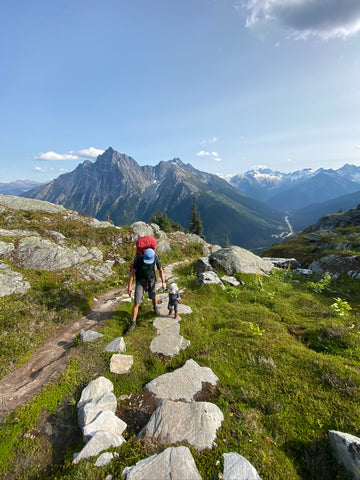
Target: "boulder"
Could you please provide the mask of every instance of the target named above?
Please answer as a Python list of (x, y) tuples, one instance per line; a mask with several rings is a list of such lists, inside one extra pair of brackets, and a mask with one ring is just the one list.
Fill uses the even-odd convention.
[(265, 260), (249, 251), (237, 246), (233, 246), (219, 250), (211, 254), (209, 258), (211, 265), (216, 269), (223, 269), (228, 275), (232, 275), (235, 273), (256, 274), (265, 275), (269, 274), (274, 267), (271, 261)]
[(164, 374), (156, 378), (144, 386), (148, 391), (154, 394), (157, 399), (169, 399), (174, 401), (181, 400), (187, 402), (192, 402), (199, 393), (202, 392), (206, 384), (209, 384), (214, 386), (218, 383), (218, 378), (209, 367), (202, 367), (196, 363), (192, 358), (186, 361), (184, 366), (169, 373)]
[(94, 421), (84, 426), (83, 431), (83, 437), (85, 442), (89, 441), (93, 437), (97, 431), (105, 431), (117, 435), (122, 435), (127, 426), (125, 422), (116, 416), (112, 410), (104, 410), (96, 417)]
[(129, 372), (133, 364), (133, 355), (115, 354), (111, 356), (110, 365), (110, 372), (113, 373), (121, 374), (125, 374)]
[(98, 467), (102, 467), (106, 466), (111, 462), (114, 457), (119, 456), (111, 452), (105, 452), (99, 456), (94, 465), (94, 466)]
[(103, 334), (100, 333), (95, 331), (89, 330), (81, 330), (80, 335), (80, 337), (81, 341), (86, 342), (91, 342), (99, 338), (103, 337)]
[(26, 198), (22, 197), (0, 194), (0, 205), (1, 205), (13, 210), (37, 211), (41, 211), (51, 213), (64, 213), (68, 211), (63, 206), (50, 203), (50, 202), (33, 199)]
[(8, 242), (0, 241), (0, 257), (5, 256), (14, 250), (15, 248), (14, 244), (12, 242)]
[(201, 257), (197, 259), (196, 266), (197, 274), (199, 275), (202, 273), (214, 270), (210, 263), (209, 258), (210, 257)]
[(18, 246), (14, 257), (17, 263), (24, 268), (43, 270), (57, 271), (76, 266), (77, 264), (89, 261), (102, 261), (103, 256), (101, 251), (95, 247), (88, 249), (83, 246), (73, 249), (62, 246), (48, 240), (39, 238), (35, 236), (27, 237), (21, 239)]
[(332, 254), (321, 258), (314, 261), (309, 265), (309, 269), (316, 273), (323, 274), (328, 272), (334, 276), (338, 276), (340, 274), (345, 274), (352, 277), (356, 279), (360, 279), (360, 255), (354, 255), (348, 256)]
[(261, 479), (256, 470), (249, 461), (238, 453), (231, 452), (231, 453), (223, 453), (224, 465), (223, 480), (261, 480)]
[(96, 379), (92, 381), (83, 389), (79, 402), (77, 403), (77, 407), (80, 408), (84, 406), (85, 404), (90, 402), (95, 399), (100, 397), (106, 393), (113, 392), (113, 383), (105, 377), (101, 376)]
[(87, 425), (94, 421), (98, 415), (102, 412), (106, 410), (110, 410), (115, 412), (117, 407), (117, 400), (115, 396), (112, 392), (108, 392), (99, 397), (95, 398), (78, 409), (78, 420), (79, 426), (83, 429)]
[(107, 260), (107, 261), (98, 265), (93, 265), (85, 263), (77, 267), (77, 269), (80, 273), (83, 279), (88, 281), (92, 280), (102, 282), (108, 277), (114, 273), (112, 269), (114, 262), (113, 260)]
[(122, 445), (126, 440), (121, 436), (112, 434), (108, 432), (102, 431), (98, 431), (85, 445), (81, 451), (75, 454), (74, 453), (73, 464), (77, 464), (83, 459), (87, 459), (97, 455), (103, 451), (108, 449), (111, 447), (117, 447)]
[(174, 479), (189, 480), (201, 480), (201, 477), (189, 448), (184, 446), (170, 447), (166, 449), (160, 454), (149, 457), (138, 462), (134, 465), (129, 467), (125, 467), (122, 473), (123, 480), (147, 480), (151, 479), (162, 480)]
[(190, 345), (190, 341), (186, 339), (182, 336), (174, 333), (168, 334), (162, 334), (154, 338), (151, 342), (150, 347), (150, 352), (160, 354), (165, 356), (172, 357), (178, 354), (182, 350), (186, 349)]
[(360, 438), (350, 434), (344, 433), (337, 431), (332, 430), (328, 433), (330, 442), (334, 455), (339, 463), (343, 465), (353, 476), (354, 479), (359, 480), (360, 478)]
[(126, 349), (126, 347), (125, 342), (123, 337), (119, 337), (113, 340), (105, 347), (104, 352), (115, 353), (125, 353)]
[(218, 276), (215, 271), (207, 271), (198, 275), (196, 282), (196, 283), (200, 285), (205, 285), (210, 284), (219, 285), (225, 291), (225, 287), (223, 283)]
[(289, 269), (293, 270), (301, 268), (301, 266), (299, 262), (294, 258), (282, 258), (266, 257), (262, 257), (263, 259), (264, 260), (272, 262), (273, 266), (278, 268), (285, 269)]
[(27, 292), (30, 288), (30, 283), (24, 280), (22, 275), (18, 272), (13, 271), (9, 265), (4, 263), (0, 261), (0, 297), (2, 297), (13, 294), (23, 294)]
[(221, 277), (221, 279), (222, 281), (227, 283), (235, 287), (240, 285), (242, 283), (235, 279), (235, 277), (231, 276), (225, 276), (227, 275)]
[(224, 418), (223, 414), (219, 408), (214, 404), (207, 402), (193, 402), (189, 403), (181, 402), (176, 402), (164, 399), (160, 401), (158, 406), (152, 415), (148, 423), (139, 434), (139, 438), (155, 438), (157, 442), (163, 445), (174, 443), (187, 443), (191, 445), (198, 451), (213, 447), (216, 433)]

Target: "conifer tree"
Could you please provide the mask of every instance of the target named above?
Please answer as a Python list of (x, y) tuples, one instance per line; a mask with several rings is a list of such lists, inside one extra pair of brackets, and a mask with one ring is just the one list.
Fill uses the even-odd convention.
[(200, 218), (200, 214), (197, 209), (195, 197), (193, 197), (192, 211), (191, 216), (189, 228), (190, 233), (193, 233), (199, 236), (202, 236), (203, 230), (203, 226)]

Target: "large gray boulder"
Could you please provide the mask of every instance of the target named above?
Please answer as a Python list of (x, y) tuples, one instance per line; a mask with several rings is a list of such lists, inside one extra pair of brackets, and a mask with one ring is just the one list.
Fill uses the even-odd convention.
[(113, 385), (111, 381), (105, 377), (101, 376), (94, 380), (89, 383), (82, 391), (80, 399), (77, 404), (77, 407), (80, 408), (84, 406), (85, 404), (90, 402), (97, 398), (99, 398), (106, 393), (113, 392)]
[(265, 275), (269, 274), (274, 267), (272, 262), (265, 260), (249, 251), (237, 246), (233, 246), (221, 249), (211, 254), (209, 258), (211, 264), (215, 269), (222, 268), (228, 275), (232, 275), (235, 273), (256, 274)]
[(189, 448), (184, 446), (177, 447), (169, 447), (161, 453), (147, 458), (138, 462), (134, 465), (129, 467), (125, 467), (122, 473), (123, 480), (148, 480), (152, 479), (161, 480), (169, 480), (173, 479), (184, 480), (201, 480), (201, 477)]
[(89, 441), (93, 437), (97, 431), (106, 431), (113, 434), (118, 435), (122, 435), (127, 426), (125, 422), (116, 416), (112, 410), (104, 410), (96, 417), (94, 421), (86, 425), (83, 429), (83, 437), (85, 442)]
[(206, 271), (204, 272), (199, 274), (197, 278), (196, 283), (200, 285), (207, 285), (211, 284), (218, 285), (224, 290), (225, 290), (225, 286), (218, 276), (216, 272), (214, 271)]
[(191, 445), (199, 451), (212, 448), (216, 437), (216, 433), (224, 418), (223, 414), (219, 408), (214, 404), (207, 402), (196, 402), (186, 403), (178, 401), (174, 402), (170, 400), (161, 400), (151, 417), (148, 423), (139, 434), (139, 437), (147, 439), (155, 438), (159, 443), (163, 445), (179, 443), (187, 443)]
[(261, 479), (256, 470), (250, 462), (245, 458), (239, 454), (234, 452), (229, 453), (223, 453), (224, 465), (223, 480), (261, 480)]
[(97, 431), (94, 435), (85, 445), (82, 450), (78, 453), (74, 454), (73, 464), (77, 464), (83, 459), (87, 459), (97, 455), (105, 450), (109, 449), (111, 447), (117, 447), (122, 445), (125, 441), (124, 437), (103, 431)]
[(22, 275), (18, 272), (13, 271), (10, 266), (0, 261), (0, 297), (2, 297), (13, 294), (22, 294), (27, 292), (30, 288), (30, 283), (24, 280)]
[(110, 410), (115, 412), (117, 407), (117, 400), (115, 396), (112, 392), (109, 392), (104, 394), (100, 397), (94, 399), (78, 409), (78, 420), (79, 426), (83, 429), (87, 425), (94, 421), (98, 415), (102, 412), (106, 410)]
[(214, 270), (210, 263), (209, 257), (201, 257), (197, 259), (196, 266), (197, 274), (199, 275), (202, 273)]
[(10, 209), (30, 211), (41, 211), (51, 213), (64, 213), (68, 211), (62, 206), (50, 203), (50, 202), (27, 198), (15, 196), (0, 194), (0, 205), (4, 206)]
[(192, 358), (186, 361), (184, 366), (169, 373), (164, 374), (156, 378), (147, 384), (146, 384), (145, 388), (154, 395), (158, 399), (169, 399), (174, 401), (181, 400), (187, 402), (192, 402), (199, 393), (203, 391), (204, 387), (208, 384), (215, 386), (218, 382), (218, 378), (209, 367), (202, 367), (196, 363)]
[(359, 480), (360, 478), (360, 438), (350, 434), (344, 433), (338, 431), (330, 430), (329, 433), (329, 438), (330, 442), (334, 455), (339, 463), (343, 465), (348, 471), (352, 473), (354, 479)]
[(25, 268), (56, 271), (76, 266), (77, 264), (89, 261), (94, 261), (98, 262), (103, 260), (103, 256), (101, 251), (95, 247), (89, 249), (83, 246), (73, 249), (62, 246), (48, 240), (34, 236), (21, 239), (15, 253), (14, 258), (17, 264)]
[[(14, 244), (12, 242), (8, 242), (0, 241), (0, 257), (5, 256), (14, 250), (15, 248)], [(1, 231), (0, 234), (1, 236)]]

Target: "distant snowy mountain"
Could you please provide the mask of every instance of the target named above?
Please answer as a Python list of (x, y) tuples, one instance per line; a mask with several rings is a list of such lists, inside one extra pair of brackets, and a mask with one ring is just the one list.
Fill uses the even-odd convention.
[(309, 168), (289, 173), (285, 173), (265, 168), (252, 169), (242, 174), (229, 175), (224, 178), (230, 183), (243, 193), (262, 201), (274, 208), (290, 211), (301, 209), (315, 203), (323, 202), (358, 191), (360, 188), (360, 167), (347, 164), (337, 170), (327, 169), (322, 168), (315, 170)]

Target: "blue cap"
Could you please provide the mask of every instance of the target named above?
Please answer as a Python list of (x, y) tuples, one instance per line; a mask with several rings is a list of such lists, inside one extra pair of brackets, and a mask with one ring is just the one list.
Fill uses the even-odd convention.
[(150, 264), (154, 262), (155, 258), (155, 253), (153, 249), (149, 248), (145, 250), (143, 259), (145, 264)]

